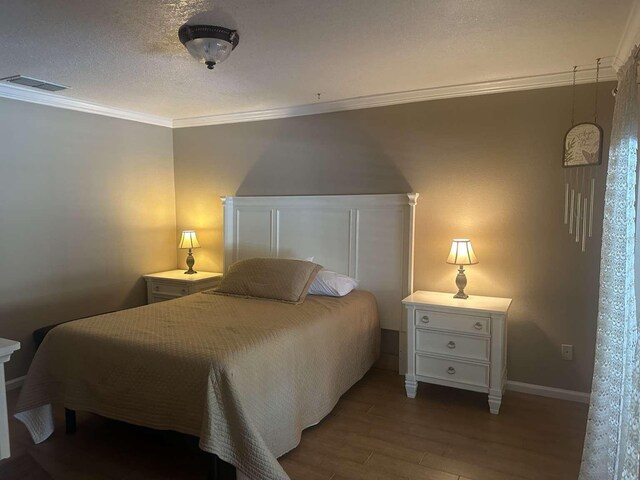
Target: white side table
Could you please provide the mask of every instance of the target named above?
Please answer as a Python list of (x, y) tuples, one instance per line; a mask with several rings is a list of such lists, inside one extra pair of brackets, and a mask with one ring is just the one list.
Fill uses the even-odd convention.
[(417, 291), (403, 300), (406, 312), (403, 326), (407, 342), (407, 372), (405, 376), (405, 385), (407, 396), (413, 399), (416, 395), (418, 381), (487, 393), (491, 414), (498, 414), (506, 381), (507, 369), (507, 315), (512, 299), (506, 298), (471, 296), (467, 299), (455, 299), (451, 293)]
[(20, 343), (16, 341), (0, 338), (0, 460), (10, 457), (10, 448), (8, 424), (8, 408), (7, 406), (4, 367), (4, 363), (9, 361), (12, 353), (20, 348)]
[(185, 274), (183, 269), (144, 275), (144, 278), (147, 283), (148, 304), (177, 298), (206, 290), (217, 286), (223, 274), (219, 273), (198, 271), (196, 274)]

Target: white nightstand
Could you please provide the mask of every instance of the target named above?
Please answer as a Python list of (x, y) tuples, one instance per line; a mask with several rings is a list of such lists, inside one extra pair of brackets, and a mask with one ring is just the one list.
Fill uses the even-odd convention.
[(152, 274), (144, 275), (144, 278), (147, 283), (147, 292), (149, 304), (181, 297), (215, 287), (222, 276), (222, 273), (203, 272), (201, 271), (195, 274), (186, 275), (184, 270), (171, 270)]
[(507, 337), (507, 314), (512, 300), (507, 298), (471, 296), (467, 299), (455, 299), (451, 293), (417, 291), (403, 300), (406, 311), (401, 333), (406, 339), (406, 362), (405, 389), (408, 397), (415, 399), (418, 381), (488, 393), (491, 413), (498, 414), (506, 381)]
[(14, 352), (20, 348), (20, 343), (16, 341), (0, 338), (0, 460), (10, 457), (10, 443), (8, 425), (8, 410), (7, 406), (5, 384), (4, 363), (8, 362), (13, 352)]

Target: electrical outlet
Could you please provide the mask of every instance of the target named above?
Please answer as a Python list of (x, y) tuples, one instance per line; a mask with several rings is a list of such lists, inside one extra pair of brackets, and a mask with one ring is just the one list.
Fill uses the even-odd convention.
[(561, 346), (561, 351), (562, 359), (567, 360), (573, 360), (573, 345), (563, 344)]

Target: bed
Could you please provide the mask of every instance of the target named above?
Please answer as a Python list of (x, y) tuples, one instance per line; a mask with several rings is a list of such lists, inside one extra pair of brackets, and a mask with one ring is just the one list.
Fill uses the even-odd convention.
[(363, 288), (340, 298), (309, 295), (303, 303), (295, 305), (263, 299), (231, 297), (205, 292), (174, 300), (67, 323), (50, 331), (33, 361), (18, 402), (16, 415), (27, 427), (36, 443), (44, 441), (53, 431), (51, 404), (59, 400), (69, 410), (86, 411), (137, 425), (180, 432), (200, 437), (200, 448), (235, 466), (241, 475), (253, 479), (288, 479), (276, 458), (297, 446), (303, 429), (320, 421), (335, 405), (341, 395), (367, 372), (379, 354), (380, 326), (394, 327), (401, 317), (400, 300), (411, 284), (413, 206), (407, 194), (327, 197), (228, 197), (224, 200), (225, 272), (236, 261), (256, 256), (301, 258), (313, 252), (317, 262), (358, 279)]

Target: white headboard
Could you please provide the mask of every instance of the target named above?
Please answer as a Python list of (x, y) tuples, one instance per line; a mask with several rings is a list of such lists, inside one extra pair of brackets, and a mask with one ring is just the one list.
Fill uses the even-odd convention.
[(236, 261), (252, 257), (282, 257), (299, 258), (314, 257), (314, 261), (328, 269), (354, 277), (359, 281), (359, 288), (371, 291), (376, 296), (382, 329), (400, 330), (402, 311), (401, 300), (413, 291), (413, 258), (414, 212), (418, 193), (403, 194), (306, 196), (221, 197), (224, 208), (224, 271)]

